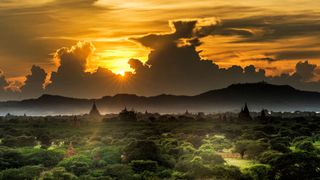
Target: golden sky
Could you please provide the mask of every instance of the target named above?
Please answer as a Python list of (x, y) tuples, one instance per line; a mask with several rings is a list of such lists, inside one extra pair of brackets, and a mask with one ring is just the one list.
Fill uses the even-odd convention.
[(131, 70), (127, 62), (130, 58), (135, 58), (145, 62), (151, 49), (145, 47), (129, 39), (152, 33), (169, 33), (173, 30), (169, 25), (170, 21), (180, 19), (198, 19), (204, 22), (216, 22), (229, 31), (217, 30), (216, 34), (202, 38), (202, 45), (197, 47), (203, 59), (212, 60), (221, 67), (229, 67), (233, 65), (239, 65), (244, 66), (252, 64), (259, 68), (264, 68), (267, 75), (278, 75), (284, 72), (292, 73), (297, 62), (307, 60), (311, 63), (320, 65), (320, 50), (319, 46), (320, 24), (320, 1), (310, 0), (270, 0), (266, 1), (256, 0), (189, 0), (135, 0), (129, 1), (119, 0), (3, 0), (0, 3), (0, 68), (9, 79), (23, 79), (33, 64), (39, 65), (49, 72), (57, 70), (57, 65), (52, 57), (55, 51), (62, 47), (69, 47), (80, 41), (92, 42), (95, 47), (95, 52), (87, 65), (87, 71), (94, 71), (98, 66), (107, 68), (116, 73), (121, 73)]

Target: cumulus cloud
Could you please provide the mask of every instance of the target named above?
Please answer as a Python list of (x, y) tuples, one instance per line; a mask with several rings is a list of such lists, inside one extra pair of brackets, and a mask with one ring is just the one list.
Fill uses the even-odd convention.
[(316, 73), (316, 69), (317, 65), (313, 64), (309, 64), (309, 62), (307, 61), (303, 61), (305, 62), (300, 62), (296, 64), (296, 74), (300, 75), (303, 81), (309, 81), (313, 79), (311, 78), (314, 78)]
[(31, 74), (26, 76), (26, 79), (23, 86), (21, 88), (21, 94), (22, 94), (24, 98), (29, 97), (34, 97), (38, 96), (44, 92), (44, 85), (46, 78), (47, 74), (44, 69), (41, 68), (41, 67), (33, 65), (31, 69)]
[[(149, 55), (148, 61), (144, 64), (135, 60), (130, 60), (129, 63), (136, 73), (133, 79), (140, 79), (135, 82), (149, 84), (145, 89), (146, 93), (151, 92), (160, 93), (164, 92), (178, 94), (194, 94), (211, 89), (221, 88), (229, 85), (233, 83), (246, 82), (268, 81), (272, 83), (281, 84), (289, 84), (299, 88), (308, 90), (315, 89), (320, 90), (320, 83), (316, 82), (309, 82), (316, 74), (317, 65), (309, 64), (308, 61), (298, 63), (294, 74), (282, 74), (281, 76), (271, 77), (265, 76), (265, 69), (258, 69), (252, 65), (243, 68), (239, 66), (235, 65), (229, 68), (222, 68), (210, 60), (202, 59), (196, 49), (201, 42), (201, 38), (215, 34), (215, 29), (222, 26), (218, 23), (214, 23), (210, 25), (199, 25), (197, 21), (189, 21), (185, 22), (174, 22), (172, 27), (174, 28), (172, 33), (168, 34), (153, 34), (133, 39), (136, 41), (149, 48), (153, 49)], [(191, 41), (197, 39), (198, 43), (186, 43), (181, 45), (180, 41)], [(275, 61), (275, 59), (268, 58), (262, 60)], [(178, 37), (177, 32), (182, 32)], [(242, 36), (252, 36), (248, 34)], [(183, 31), (187, 29), (189, 31)]]
[(4, 93), (5, 89), (5, 87), (9, 85), (9, 84), (6, 79), (3, 72), (0, 70), (0, 94), (3, 93)]
[[(143, 79), (143, 81), (135, 81), (139, 83), (148, 85), (144, 93), (164, 93), (162, 92), (177, 94), (192, 94), (199, 93), (206, 90), (224, 87), (235, 82), (245, 82), (259, 81), (265, 79), (265, 71), (256, 69), (254, 66), (249, 66), (243, 69), (239, 66), (234, 66), (227, 69), (218, 68), (220, 67), (211, 60), (206, 60), (201, 58), (196, 48), (200, 43), (199, 37), (205, 37), (204, 33), (199, 35), (198, 31), (207, 26), (197, 27), (197, 20), (183, 22), (179, 21), (173, 22), (173, 32), (169, 34), (153, 34), (133, 39), (136, 41), (149, 48), (153, 49), (149, 55), (148, 60), (145, 65), (134, 60), (129, 61), (132, 68), (135, 69), (136, 74), (131, 78), (136, 79)], [(189, 43), (187, 42), (192, 42), (196, 39), (198, 43)], [(187, 43), (182, 44), (179, 42), (186, 41)], [(210, 34), (207, 32), (206, 36)]]
[(46, 92), (52, 94), (58, 94), (75, 97), (100, 97), (107, 94), (114, 93), (116, 90), (120, 92), (122, 90), (118, 83), (119, 75), (114, 74), (110, 70), (103, 68), (99, 68), (94, 72), (86, 72), (86, 66), (88, 61), (91, 57), (95, 50), (94, 46), (90, 43), (84, 42), (79, 42), (78, 44), (69, 48), (62, 48), (58, 50), (55, 54), (55, 58), (58, 62), (59, 66), (57, 71), (51, 73), (50, 84), (46, 88)]
[[(51, 73), (50, 82), (44, 89), (42, 89), (46, 74), (40, 67), (33, 66), (31, 70), (32, 73), (26, 77), (25, 85), (21, 89), (22, 93), (30, 95), (32, 91), (39, 93), (43, 92), (53, 94), (57, 94), (66, 96), (88, 98), (121, 93), (133, 93), (141, 95), (155, 95), (163, 93), (174, 94), (196, 94), (213, 89), (222, 88), (234, 83), (266, 81), (271, 83), (280, 84), (288, 84), (300, 89), (309, 90), (320, 90), (320, 82), (313, 79), (319, 75), (318, 66), (307, 61), (299, 62), (296, 66), (294, 73), (285, 73), (279, 76), (270, 77), (266, 76), (265, 70), (256, 68), (253, 64), (245, 67), (234, 65), (228, 68), (222, 68), (212, 60), (201, 58), (199, 50), (202, 38), (213, 35), (216, 30), (212, 26), (221, 26), (219, 23), (203, 24), (196, 20), (188, 20), (186, 21), (175, 21), (171, 22), (172, 31), (168, 33), (158, 34), (151, 34), (131, 39), (144, 46), (151, 49), (148, 59), (145, 63), (137, 59), (131, 59), (127, 62), (134, 71), (133, 73), (127, 72), (125, 77), (115, 74), (108, 69), (100, 67), (93, 72), (87, 72), (87, 63), (95, 52), (95, 48), (92, 43), (85, 42), (81, 42), (69, 48), (61, 48), (57, 50), (54, 57), (58, 65), (57, 70)], [(3, 86), (7, 84), (2, 79)], [(252, 36), (243, 34), (243, 37)]]

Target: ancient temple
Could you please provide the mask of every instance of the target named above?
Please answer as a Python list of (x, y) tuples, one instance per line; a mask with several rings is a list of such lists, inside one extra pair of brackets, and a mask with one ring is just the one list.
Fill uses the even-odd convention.
[(239, 119), (242, 120), (252, 120), (252, 118), (250, 114), (249, 109), (247, 105), (247, 104), (246, 102), (244, 108), (242, 108), (239, 114)]
[(102, 116), (101, 115), (97, 107), (95, 102), (94, 102), (92, 107), (89, 113), (89, 116), (94, 118), (98, 118)]

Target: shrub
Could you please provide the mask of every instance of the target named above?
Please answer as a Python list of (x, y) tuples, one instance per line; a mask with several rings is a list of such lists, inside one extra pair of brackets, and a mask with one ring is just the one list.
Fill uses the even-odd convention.
[(143, 173), (138, 174), (134, 174), (134, 176), (132, 176), (136, 179), (145, 180), (153, 180), (158, 179), (155, 173), (154, 172), (146, 171), (141, 172)]
[(291, 140), (289, 137), (277, 137), (270, 140), (270, 142), (271, 146), (273, 144), (284, 144), (286, 146), (290, 146)]
[(26, 166), (16, 169), (15, 168), (11, 169), (7, 169), (0, 172), (0, 179), (7, 180), (33, 180), (38, 178), (40, 174), (44, 169), (42, 166)]
[(14, 150), (7, 148), (0, 148), (0, 170), (2, 170), (10, 168), (18, 168), (23, 166), (23, 158), (21, 154), (15, 150)]
[(31, 136), (21, 136), (15, 137), (11, 136), (7, 136), (2, 140), (2, 144), (5, 146), (12, 147), (19, 147), (34, 146), (36, 145), (36, 141), (35, 137)]
[(239, 140), (241, 141), (237, 141), (235, 145), (235, 152), (241, 153), (240, 154), (242, 159), (246, 154), (250, 159), (254, 159), (268, 148), (268, 144), (263, 142), (250, 140)]
[(73, 156), (69, 158), (65, 159), (58, 164), (58, 166), (64, 167), (67, 171), (71, 172), (78, 176), (86, 174), (92, 166), (93, 163), (91, 159), (85, 156), (84, 156), (78, 155), (80, 156)]
[(156, 144), (152, 141), (135, 141), (131, 143), (125, 148), (125, 153), (127, 157), (127, 159), (130, 163), (133, 160), (151, 160), (159, 162), (161, 162), (162, 158), (161, 160), (160, 152)]
[(270, 164), (282, 155), (282, 153), (274, 151), (266, 151), (264, 152), (258, 156), (258, 161), (261, 163), (266, 164)]
[(200, 136), (194, 135), (190, 135), (192, 136), (189, 136), (186, 140), (192, 144), (195, 148), (199, 148), (200, 147), (202, 143), (202, 139), (204, 139)]
[(63, 158), (63, 152), (58, 151), (54, 150), (47, 150), (41, 149), (37, 149), (30, 153), (30, 154), (25, 155), (24, 154), (25, 164), (32, 165), (37, 165), (41, 164), (46, 167), (52, 167), (58, 164)]
[(115, 164), (111, 165), (108, 165), (105, 169), (103, 173), (104, 176), (108, 176), (112, 178), (117, 179), (123, 180), (132, 179), (134, 173), (133, 172), (130, 166), (122, 164)]
[(255, 165), (249, 168), (244, 169), (244, 173), (250, 177), (254, 180), (267, 180), (269, 179), (268, 175), (269, 177), (270, 170), (271, 168), (270, 167), (266, 165), (258, 164), (259, 165)]
[(204, 144), (200, 146), (198, 150), (199, 153), (215, 153), (215, 148), (214, 150), (213, 145), (209, 144)]
[(39, 179), (42, 180), (54, 180), (58, 179), (59, 180), (59, 179), (68, 180), (75, 180), (78, 178), (75, 175), (66, 171), (65, 168), (61, 167), (56, 167), (52, 169), (51, 170), (42, 172)]
[(221, 156), (217, 154), (211, 153), (209, 153), (203, 152), (199, 154), (204, 162), (205, 163), (218, 165), (220, 164), (224, 164), (225, 162), (225, 161)]
[(213, 148), (217, 151), (222, 151), (224, 149), (228, 149), (232, 147), (232, 146), (231, 142), (224, 138), (218, 137), (212, 137), (211, 139), (210, 137), (210, 142), (213, 146)]
[(271, 173), (273, 176), (273, 178), (280, 179), (315, 179), (319, 177), (320, 177), (320, 170), (319, 172), (320, 166), (320, 157), (316, 154), (308, 152), (294, 152), (292, 153), (284, 154), (273, 161), (271, 163)]
[(132, 160), (130, 164), (134, 172), (139, 173), (143, 172), (144, 171), (156, 172), (158, 164), (157, 162), (148, 160), (134, 160), (133, 162)]
[(300, 136), (295, 138), (294, 138), (292, 143), (296, 146), (298, 144), (302, 141), (312, 141), (312, 138), (308, 136)]
[(296, 144), (296, 148), (304, 151), (311, 152), (315, 150), (315, 148), (312, 142), (308, 141), (301, 141), (297, 143)]
[(273, 143), (275, 144), (271, 144), (271, 149), (284, 153), (287, 153), (292, 151), (285, 145), (281, 143)]
[(212, 176), (215, 177), (211, 179), (229, 179), (238, 180), (243, 179), (243, 175), (238, 167), (234, 166), (224, 166), (218, 165), (220, 166), (213, 166), (212, 169)]
[(107, 163), (110, 164), (120, 163), (121, 161), (121, 149), (119, 147), (113, 146), (106, 146), (102, 148), (97, 148), (92, 151), (92, 155), (91, 155), (94, 159), (98, 160), (102, 160)]

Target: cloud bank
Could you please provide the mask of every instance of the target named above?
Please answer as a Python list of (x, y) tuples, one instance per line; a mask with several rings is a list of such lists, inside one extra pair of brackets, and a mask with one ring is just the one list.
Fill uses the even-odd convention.
[[(134, 72), (127, 72), (125, 76), (117, 75), (108, 69), (100, 67), (94, 71), (88, 72), (87, 67), (88, 62), (95, 52), (95, 48), (93, 44), (88, 42), (80, 42), (75, 45), (68, 48), (60, 48), (55, 53), (54, 58), (58, 65), (57, 69), (50, 74), (46, 73), (45, 70), (38, 66), (33, 66), (30, 74), (26, 76), (24, 83), (19, 92), (13, 92), (8, 89), (9, 84), (2, 72), (0, 75), (0, 93), (3, 99), (7, 97), (22, 98), (37, 97), (44, 93), (56, 94), (66, 96), (86, 98), (92, 98), (119, 93), (134, 93), (140, 95), (155, 95), (163, 93), (172, 94), (196, 94), (213, 89), (222, 88), (234, 83), (265, 81), (276, 84), (288, 84), (300, 89), (307, 90), (320, 91), (320, 82), (316, 80), (319, 75), (319, 71), (317, 65), (304, 61), (298, 62), (293, 73), (284, 73), (278, 76), (267, 76), (264, 69), (257, 68), (253, 65), (243, 67), (236, 65), (226, 68), (222, 68), (212, 60), (202, 58), (198, 49), (202, 43), (202, 39), (206, 37), (220, 35), (241, 36), (245, 38), (251, 38), (255, 35), (249, 31), (241, 29), (232, 29), (230, 25), (223, 25), (218, 21), (212, 21), (209, 23), (204, 23), (200, 20), (179, 20), (171, 22), (172, 32), (161, 34), (150, 34), (140, 37), (132, 38), (132, 40), (146, 47), (151, 49), (148, 59), (145, 63), (137, 59), (129, 59), (128, 63)], [(261, 27), (258, 23), (256, 26)]]

